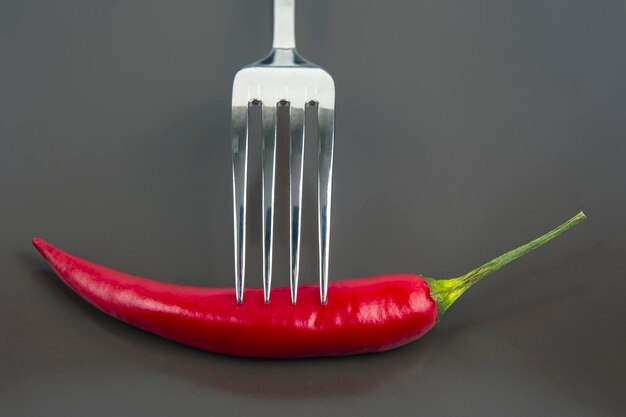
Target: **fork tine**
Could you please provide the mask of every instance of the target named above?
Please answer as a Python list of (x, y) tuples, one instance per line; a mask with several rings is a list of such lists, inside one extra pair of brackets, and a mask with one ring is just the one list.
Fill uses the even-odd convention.
[(235, 281), (236, 299), (238, 304), (242, 304), (245, 274), (246, 219), (247, 158), (248, 152), (249, 120), (249, 113), (252, 105), (250, 102), (247, 107), (243, 106), (233, 106), (232, 111), (232, 145), (233, 179), (234, 235), (235, 257)]
[(263, 279), (264, 303), (269, 303), (271, 287), (272, 269), (273, 226), (275, 179), (276, 137), (277, 133), (276, 120), (277, 104), (270, 106), (263, 105), (262, 112), (263, 135), (262, 150), (262, 198), (263, 202), (262, 211), (262, 223), (264, 240), (263, 251)]
[(327, 299), (328, 277), (328, 265), (330, 234), (331, 207), (332, 171), (333, 165), (334, 143), (334, 108), (320, 108), (318, 110), (319, 153), (318, 156), (318, 231), (319, 253), (320, 293), (321, 304), (326, 304)]
[(304, 143), (305, 139), (304, 134), (304, 103), (290, 103), (290, 144), (289, 151), (290, 199), (290, 229), (291, 233), (290, 244), (290, 283), (292, 304), (296, 304), (297, 298), (299, 267), (300, 249), (302, 186)]

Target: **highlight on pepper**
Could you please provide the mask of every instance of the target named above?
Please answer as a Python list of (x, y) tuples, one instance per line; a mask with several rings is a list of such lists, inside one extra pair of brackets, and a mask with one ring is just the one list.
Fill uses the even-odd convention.
[(332, 282), (329, 286), (329, 303), (320, 306), (318, 285), (301, 286), (298, 305), (292, 305), (289, 287), (273, 290), (271, 304), (264, 304), (262, 289), (247, 289), (245, 304), (236, 304), (233, 289), (202, 288), (167, 284), (118, 272), (66, 253), (36, 237), (32, 243), (64, 283), (86, 301), (110, 316), (170, 340), (207, 351), (234, 356), (276, 358), (293, 358), (349, 355), (390, 350), (416, 340), (432, 329), (455, 301), (474, 284), (505, 265), (550, 241), (587, 218), (582, 212), (547, 233), (457, 278), (439, 280), (412, 274), (389, 275)]

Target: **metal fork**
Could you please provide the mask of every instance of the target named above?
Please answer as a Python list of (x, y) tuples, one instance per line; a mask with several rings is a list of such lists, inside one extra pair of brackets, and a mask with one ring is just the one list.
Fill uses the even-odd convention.
[(300, 56), (295, 47), (294, 19), (295, 0), (274, 0), (274, 32), (272, 49), (267, 57), (240, 70), (234, 78), (232, 102), (232, 134), (235, 276), (236, 300), (242, 304), (245, 275), (246, 215), (246, 196), (248, 145), (250, 133), (250, 113), (254, 106), (261, 106), (263, 139), (262, 146), (262, 183), (263, 279), (264, 301), (269, 304), (271, 291), (276, 144), (277, 131), (276, 122), (277, 107), (288, 106), (290, 142), (289, 151), (290, 201), (290, 283), (292, 304), (296, 304), (299, 272), (301, 220), (302, 185), (305, 132), (305, 112), (317, 108), (319, 142), (318, 165), (318, 229), (320, 300), (325, 305), (327, 299), (333, 153), (334, 145), (334, 81), (328, 73)]

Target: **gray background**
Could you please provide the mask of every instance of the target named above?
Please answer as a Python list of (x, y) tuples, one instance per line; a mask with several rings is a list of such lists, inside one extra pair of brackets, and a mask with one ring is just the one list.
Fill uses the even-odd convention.
[[(229, 125), (231, 83), (236, 70), (266, 53), (271, 42), (271, 7), (269, 1), (22, 1), (0, 0), (0, 412), (3, 416), (220, 415), (329, 415), (566, 416), (623, 415), (625, 406), (626, 170), (626, 6), (623, 1), (522, 0), (464, 1), (300, 1), (297, 12), (297, 36), (300, 52), (332, 73), (337, 84), (337, 133), (331, 279), (399, 272), (423, 273), (439, 277), (456, 276), (560, 223), (582, 209), (590, 216), (586, 223), (470, 290), (426, 338), (393, 352), (349, 358), (290, 361), (246, 360), (219, 356), (180, 346), (123, 324), (91, 308), (60, 283), (28, 243), (36, 234), (67, 251), (123, 271), (172, 283), (230, 287), (233, 275)], [(314, 207), (305, 206), (303, 281), (312, 283), (316, 275)], [(278, 231), (276, 285), (287, 285), (286, 229)], [(250, 246), (248, 285), (260, 286), (259, 250)], [(314, 204), (313, 159), (308, 159), (305, 204)], [(258, 246), (258, 211), (253, 208), (251, 237)], [(278, 219), (287, 222), (283, 191)], [(256, 171), (251, 187), (260, 182)]]

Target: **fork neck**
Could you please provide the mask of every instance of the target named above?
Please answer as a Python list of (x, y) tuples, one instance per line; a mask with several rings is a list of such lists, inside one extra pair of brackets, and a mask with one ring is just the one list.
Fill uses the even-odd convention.
[(274, 23), (273, 46), (274, 49), (295, 49), (295, 0), (274, 0)]

